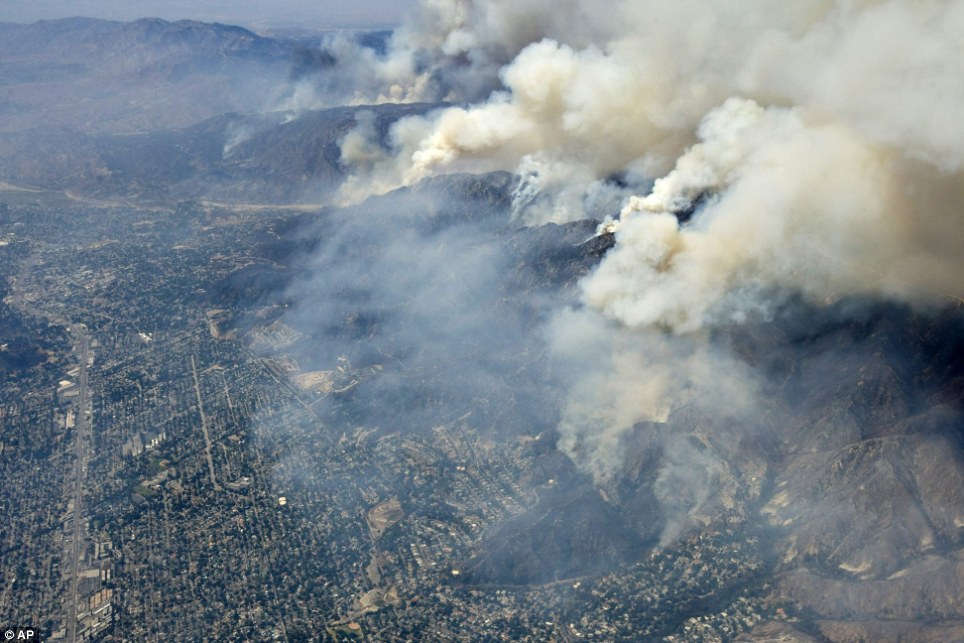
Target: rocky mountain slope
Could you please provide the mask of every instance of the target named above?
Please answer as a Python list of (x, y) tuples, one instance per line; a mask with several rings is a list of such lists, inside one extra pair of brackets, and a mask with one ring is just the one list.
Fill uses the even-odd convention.
[(63, 128), (89, 133), (146, 131), (164, 127), (183, 127), (220, 113), (266, 107), (264, 102), (283, 81), (290, 65), (291, 43), (265, 38), (239, 27), (183, 21), (171, 22), (151, 18), (128, 23), (81, 18), (37, 22), (27, 25), (0, 22), (0, 130), (13, 133), (30, 127)]
[(129, 134), (87, 134), (63, 128), (36, 128), (0, 135), (0, 179), (12, 184), (56, 190), (68, 190), (77, 195), (103, 199), (136, 199), (144, 201), (199, 200), (276, 204), (325, 202), (349, 172), (341, 161), (340, 142), (355, 127), (359, 113), (374, 114), (374, 125), (385, 135), (390, 124), (407, 115), (423, 113), (435, 106), (415, 104), (331, 108), (297, 113), (231, 114), (217, 116), (185, 128)]

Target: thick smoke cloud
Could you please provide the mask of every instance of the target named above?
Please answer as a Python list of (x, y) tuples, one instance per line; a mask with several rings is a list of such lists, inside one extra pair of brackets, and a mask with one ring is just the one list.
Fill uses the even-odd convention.
[[(502, 308), (494, 285), (511, 265), (495, 240), (504, 229), (463, 223), (440, 232), (413, 231), (395, 207), (334, 234), (309, 289), (314, 293), (325, 269), (336, 283), (361, 280), (374, 309), (364, 329), (377, 339), (375, 362), (395, 365), (357, 392), (362, 405), (392, 399), (458, 400), (459, 409), (473, 406), (470, 390), (504, 391), (514, 414), (558, 423), (559, 447), (615, 499), (619, 478), (644, 461), (653, 462), (649, 490), (659, 505), (663, 544), (729, 506), (734, 496), (759, 494), (769, 456), (744, 453), (740, 440), (790, 421), (770, 398), (782, 394), (765, 368), (718, 340), (736, 326), (768, 321), (796, 296), (818, 308), (846, 298), (885, 298), (925, 308), (963, 297), (958, 277), (964, 269), (964, 125), (957, 116), (964, 105), (964, 5), (925, 0), (754, 2), (667, 0), (592, 2), (423, 0), (421, 12), (377, 51), (345, 37), (328, 43), (332, 68), (305, 81), (294, 102), (447, 102), (434, 112), (396, 122), (387, 139), (364, 114), (342, 142), (342, 161), (354, 172), (339, 196), (350, 202), (450, 173), (508, 171), (519, 177), (508, 205), (517, 225), (605, 218), (598, 233), (613, 233), (615, 245), (579, 287), (580, 304), (549, 314), (551, 302), (540, 302), (541, 335), (533, 332), (533, 320)], [(510, 354), (547, 347), (552, 375), (524, 396), (505, 388)], [(349, 313), (335, 296), (301, 308), (333, 331)], [(386, 248), (362, 275), (342, 253), (373, 240)], [(796, 359), (779, 338), (768, 351), (774, 363)], [(426, 372), (423, 389), (412, 392), (405, 368)], [(435, 421), (419, 411), (407, 418), (411, 425)], [(634, 452), (653, 443), (655, 461)], [(316, 359), (333, 364), (334, 353)], [(834, 379), (829, 366), (819, 377)]]
[[(962, 100), (958, 35), (964, 23), (964, 11), (955, 3), (866, 2), (846, 4), (812, 0), (787, 6), (760, 1), (736, 10), (726, 3), (654, 2), (577, 3), (427, 2), (420, 17), (396, 36), (375, 77), (396, 79), (396, 88), (366, 98), (472, 100), (480, 93), (448, 86), (440, 95), (425, 89), (455, 64), (460, 79), (473, 78), (479, 87), (500, 87), (484, 103), (444, 110), (425, 120), (400, 124), (395, 133), (396, 159), (384, 166), (377, 187), (413, 183), (426, 176), (455, 169), (522, 170), (550, 195), (575, 181), (582, 189), (617, 172), (654, 177), (664, 174), (693, 139), (705, 115), (733, 96), (755, 100), (764, 107), (797, 107), (811, 124), (838, 123), (873, 149), (922, 160), (950, 173), (961, 168), (964, 131), (953, 117)], [(533, 220), (579, 218), (586, 214), (570, 187), (554, 206), (531, 214)]]
[[(594, 3), (570, 2), (567, 8), (551, 3), (475, 3), (431, 3), (437, 6), (462, 7), (456, 18), (429, 21), (432, 26), (400, 40), (407, 46), (468, 56), (470, 72), (491, 77), (493, 67), (508, 57), (512, 62), (497, 72), (508, 94), (498, 94), (485, 104), (446, 113), (429, 138), (414, 142), (412, 177), (462, 157), (488, 159), (491, 150), (516, 152), (516, 161), (527, 154), (590, 149), (564, 158), (613, 172), (648, 156), (657, 168), (675, 157), (705, 113), (734, 95), (753, 98), (764, 104), (803, 106), (857, 128), (869, 141), (898, 147), (951, 168), (960, 168), (963, 132), (952, 116), (961, 103), (959, 37), (964, 11), (955, 3), (890, 1), (886, 2), (836, 3), (812, 0), (789, 7), (771, 2), (755, 2), (736, 9), (726, 3), (654, 1), (643, 3), (614, 2), (603, 8)], [(459, 132), (466, 123), (475, 125), (467, 135)], [(525, 141), (516, 140), (520, 130), (526, 131)], [(474, 64), (481, 56), (492, 65)], [(470, 93), (449, 98), (472, 99)]]
[(544, 38), (552, 38), (582, 48), (615, 34), (613, 17), (580, 0), (564, 0), (551, 7), (540, 0), (493, 0), (482, 2), (470, 0), (422, 0), (419, 10), (391, 35), (384, 47), (371, 47), (350, 33), (335, 34), (323, 40), (321, 56), (328, 61), (326, 72), (298, 85), (298, 104), (304, 107), (339, 104), (351, 99), (359, 103), (401, 102), (480, 101), (500, 87), (499, 71), (530, 44)]
[[(953, 177), (891, 151), (867, 145), (855, 131), (835, 122), (812, 122), (798, 109), (763, 108), (751, 101), (732, 99), (706, 117), (699, 129), (700, 141), (680, 157), (674, 170), (657, 181), (649, 196), (629, 199), (615, 228), (618, 248), (584, 285), (587, 302), (629, 326), (661, 325), (685, 333), (713, 320), (718, 307), (739, 322), (741, 303), (727, 300), (753, 290), (777, 285), (801, 291), (815, 300), (857, 294), (894, 296), (918, 302), (960, 295), (954, 275), (959, 274), (964, 227), (955, 196), (961, 192)], [(690, 208), (696, 198), (708, 193), (713, 195), (689, 225), (680, 226), (672, 213)], [(920, 193), (941, 194), (925, 206), (916, 199)]]
[[(471, 100), (487, 87), (498, 86), (485, 100), (397, 123), (389, 156), (367, 162), (351, 189), (385, 190), (451, 171), (513, 170), (522, 178), (514, 199), (517, 221), (531, 224), (612, 215), (603, 230), (615, 232), (616, 246), (582, 285), (585, 308), (566, 316), (566, 323), (584, 327), (583, 340), (633, 329), (637, 351), (625, 353), (576, 386), (562, 425), (564, 446), (599, 477), (618, 468), (618, 442), (635, 423), (658, 419), (690, 374), (665, 371), (649, 336), (656, 329), (687, 337), (655, 342), (686, 352), (705, 350), (701, 329), (767, 316), (772, 292), (794, 290), (815, 304), (855, 295), (883, 296), (925, 306), (960, 297), (964, 239), (964, 128), (957, 116), (964, 101), (963, 4), (901, 0), (850, 2), (746, 3), (655, 1), (591, 3), (426, 2), (422, 16), (397, 37), (389, 60), (423, 60), (421, 75), (412, 64), (401, 99), (419, 95), (453, 63), (471, 84), (445, 85), (448, 99)], [(592, 391), (593, 402), (611, 410), (587, 412), (579, 402), (581, 390)], [(346, 141), (345, 151), (365, 149), (363, 127)], [(599, 314), (613, 325), (599, 328)], [(603, 209), (620, 202), (620, 213)]]

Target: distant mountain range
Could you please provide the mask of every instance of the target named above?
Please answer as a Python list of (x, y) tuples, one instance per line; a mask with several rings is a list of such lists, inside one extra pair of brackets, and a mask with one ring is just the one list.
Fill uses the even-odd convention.
[[(293, 84), (325, 71), (326, 54), (314, 39), (274, 39), (234, 26), (154, 19), (126, 23), (74, 17), (25, 25), (0, 22), (0, 179), (15, 185), (69, 191), (95, 198), (119, 197), (146, 200), (208, 199), (260, 203), (285, 203), (315, 200), (345, 178), (338, 147), (342, 137), (353, 128), (358, 110), (375, 112), (375, 127), (384, 135), (393, 120), (432, 109), (430, 105), (383, 105), (368, 107), (344, 107), (296, 112), (275, 110)], [(384, 50), (387, 32), (357, 33), (359, 44), (377, 51)]]
[(299, 202), (316, 203), (332, 192), (347, 175), (340, 158), (340, 140), (356, 126), (356, 116), (360, 111), (375, 113), (375, 125), (385, 137), (389, 125), (403, 116), (424, 113), (436, 106), (425, 104), (388, 105), (341, 107), (297, 113), (229, 114), (216, 116), (185, 128), (129, 134), (88, 134), (65, 128), (38, 127), (11, 133), (0, 133), (0, 180), (28, 187), (70, 191), (96, 198), (118, 197), (146, 201), (208, 199), (216, 201), (282, 204)]
[(130, 132), (186, 126), (224, 112), (260, 109), (287, 76), (295, 43), (265, 38), (239, 27), (183, 21), (176, 22), (148, 19), (125, 23), (79, 18), (23, 24), (0, 23), (0, 131), (13, 132), (33, 127), (66, 128), (89, 133)]

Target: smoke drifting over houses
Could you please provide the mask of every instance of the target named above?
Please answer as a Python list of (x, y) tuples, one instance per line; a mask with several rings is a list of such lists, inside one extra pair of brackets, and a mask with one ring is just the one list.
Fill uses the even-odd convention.
[[(964, 102), (964, 65), (959, 34), (964, 32), (964, 7), (957, 3), (899, 1), (771, 3), (684, 2), (655, 0), (647, 3), (533, 2), (422, 2), (421, 12), (392, 38), (385, 55), (371, 60), (379, 86), (358, 97), (367, 100), (448, 100), (459, 104), (395, 123), (385, 144), (375, 138), (366, 119), (343, 143), (343, 159), (359, 161), (342, 194), (350, 200), (448, 172), (508, 170), (521, 176), (513, 198), (515, 221), (526, 224), (607, 218), (600, 231), (614, 233), (616, 245), (581, 285), (583, 306), (555, 316), (550, 341), (562, 355), (574, 344), (606, 343), (613, 356), (574, 386), (561, 426), (564, 447), (599, 477), (616, 470), (621, 438), (638, 422), (665, 419), (690, 382), (702, 400), (737, 372), (714, 361), (706, 337), (715, 328), (768, 318), (788, 291), (818, 305), (851, 296), (898, 300), (928, 310), (959, 298), (964, 240), (964, 126), (956, 116)], [(591, 391), (591, 418), (587, 416), (584, 391)], [(752, 383), (754, 374), (741, 371), (741, 380)]]

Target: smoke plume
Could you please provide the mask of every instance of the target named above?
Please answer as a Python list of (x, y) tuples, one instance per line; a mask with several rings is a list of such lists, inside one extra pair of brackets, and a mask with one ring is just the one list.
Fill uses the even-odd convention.
[[(603, 484), (625, 467), (626, 443), (640, 426), (664, 427), (683, 408), (748, 426), (761, 409), (762, 376), (712, 339), (718, 329), (769, 318), (787, 295), (818, 306), (855, 296), (896, 300), (924, 308), (964, 297), (958, 276), (964, 269), (964, 123), (958, 118), (964, 103), (964, 4), (922, 0), (803, 0), (795, 3), (668, 0), (590, 2), (586, 0), (423, 0), (419, 14), (392, 36), (381, 53), (344, 40), (331, 44), (333, 67), (351, 79), (354, 102), (447, 101), (435, 111), (396, 122), (385, 140), (364, 117), (342, 143), (342, 159), (355, 172), (340, 195), (349, 202), (448, 173), (508, 171), (520, 178), (510, 201), (515, 223), (532, 225), (592, 218), (604, 220), (599, 233), (614, 233), (615, 246), (580, 284), (582, 305), (553, 315), (545, 333), (559, 379), (569, 387), (559, 423), (560, 448)], [(709, 452), (692, 455), (687, 439), (663, 439), (663, 461), (654, 491), (663, 505), (667, 541), (712, 497), (720, 464)]]
[[(646, 329), (668, 330), (700, 345), (698, 330), (767, 313), (766, 293), (790, 289), (817, 303), (854, 295), (883, 296), (925, 305), (959, 297), (964, 241), (964, 126), (957, 117), (964, 103), (963, 4), (926, 1), (798, 2), (794, 6), (759, 0), (737, 8), (726, 2), (667, 1), (592, 3), (494, 2), (426, 2), (421, 18), (396, 37), (394, 58), (404, 49), (426, 62), (422, 75), (402, 95), (416, 95), (456, 59), (472, 86), (447, 86), (447, 98), (471, 100), (497, 76), (498, 86), (486, 100), (399, 122), (393, 130), (391, 156), (366, 164), (376, 190), (405, 185), (445, 172), (510, 170), (522, 177), (514, 202), (520, 222), (537, 223), (613, 215), (604, 228), (615, 233), (616, 245), (582, 287), (586, 308), (567, 316), (568, 323), (610, 336), (616, 328), (636, 329), (637, 350), (622, 355), (582, 385), (611, 409), (587, 415), (574, 400), (562, 425), (565, 445), (594, 440), (598, 448), (580, 447), (581, 459), (601, 476), (620, 437), (635, 423), (665, 415), (683, 374), (661, 372)], [(577, 317), (597, 315), (615, 323), (611, 328), (588, 329)], [(621, 213), (587, 209), (622, 200)], [(359, 148), (358, 136), (346, 140), (346, 148)], [(609, 200), (590, 198), (603, 191)]]

